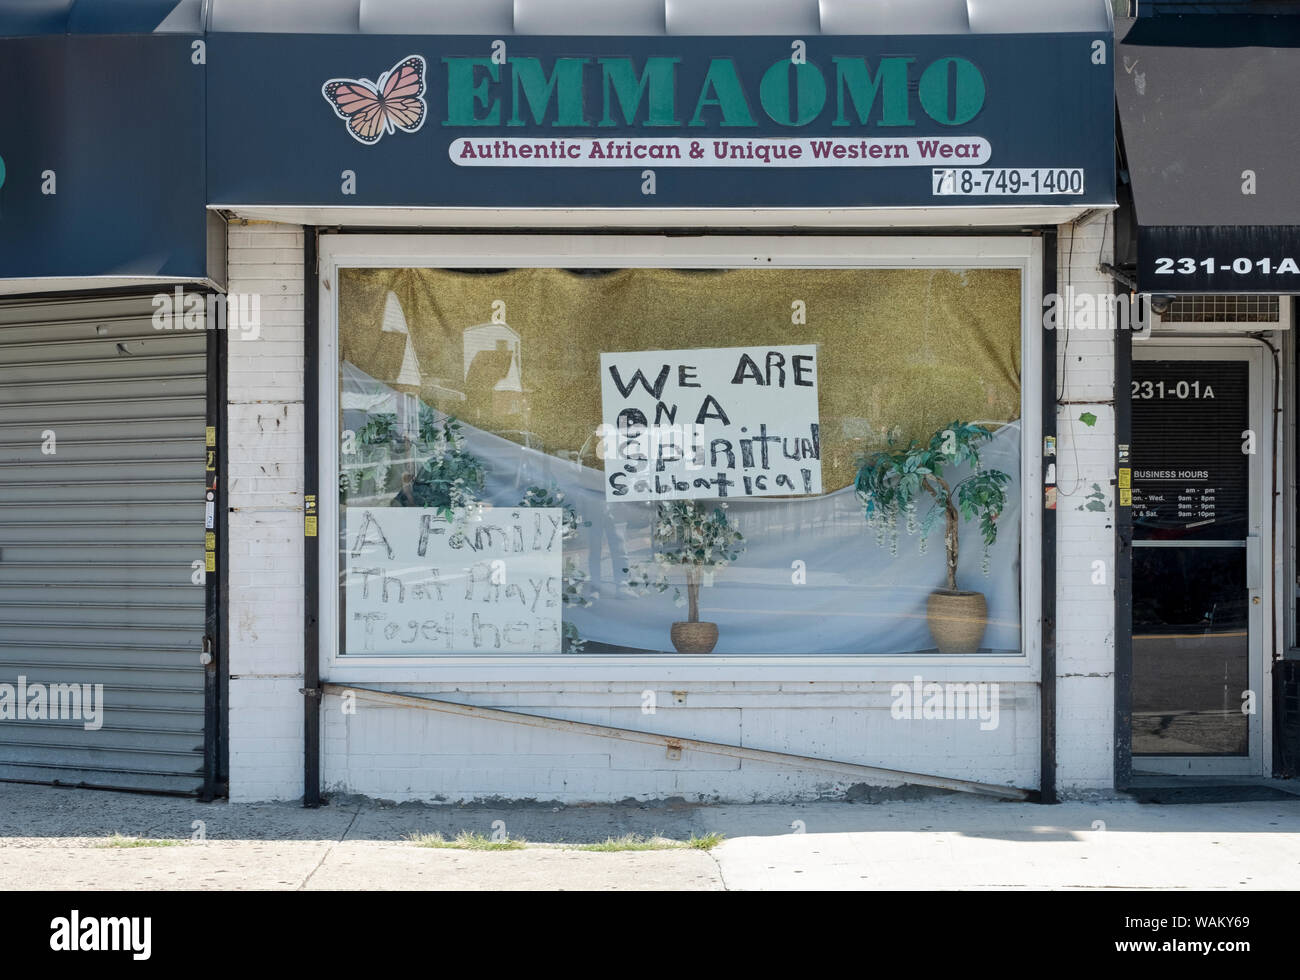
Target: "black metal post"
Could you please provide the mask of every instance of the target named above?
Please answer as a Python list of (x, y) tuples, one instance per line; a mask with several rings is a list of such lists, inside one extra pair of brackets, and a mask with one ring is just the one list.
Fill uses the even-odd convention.
[(314, 808), (321, 805), (320, 778), (320, 714), (322, 699), (320, 689), (319, 655), (319, 538), (317, 533), (319, 404), (318, 391), (319, 353), (317, 238), (315, 226), (304, 226), (304, 580), (305, 600), (303, 692), (304, 696), (304, 807)]
[(225, 469), (221, 464), (224, 429), (221, 381), (225, 322), (219, 311), (225, 297), (209, 291), (204, 297), (209, 311), (204, 321), (206, 345), (206, 398), (204, 448), (204, 570), (205, 624), (202, 653), (204, 673), (204, 705), (203, 784), (198, 798), (210, 803), (218, 794), (221, 745), (220, 676), (226, 662), (221, 655), (222, 633), (220, 621), (222, 609), (219, 582), (219, 571), (225, 568), (225, 527), (219, 527), (218, 487)]
[(229, 329), (224, 332), (218, 331), (215, 340), (217, 366), (215, 383), (216, 411), (209, 416), (214, 417), (217, 433), (216, 529), (218, 538), (215, 627), (218, 631), (215, 646), (217, 674), (217, 720), (216, 793), (221, 796), (228, 796), (229, 776), (229, 620), (230, 598), (229, 563), (229, 500), (227, 475), (229, 471), (228, 433)]
[[(1057, 802), (1056, 765), (1057, 704), (1056, 675), (1056, 510), (1046, 507), (1047, 494), (1041, 486), (1032, 492), (1044, 492), (1044, 505), (1041, 512), (1041, 582), (1040, 773), (1039, 803), (1050, 804)], [(1042, 445), (1027, 447), (1027, 451), (1039, 453), (1044, 474), (1049, 463), (1056, 463), (1056, 456), (1045, 456), (1045, 446), (1055, 445), (1057, 430), (1057, 330), (1044, 330), (1042, 362), (1040, 366)], [(1057, 234), (1055, 229), (1046, 229), (1042, 236), (1042, 289), (1044, 294), (1057, 293)]]
[[(1132, 545), (1133, 537), (1130, 478), (1128, 488), (1116, 485), (1115, 523), (1114, 710), (1114, 785), (1118, 791), (1129, 787), (1132, 775), (1132, 717), (1131, 713), (1132, 661)], [(1133, 302), (1144, 304), (1145, 309), (1131, 308), (1129, 324), (1117, 323), (1115, 333), (1115, 408), (1117, 485), (1126, 482), (1120, 478), (1131, 471), (1131, 428), (1132, 330), (1141, 313), (1142, 322), (1149, 322), (1151, 314), (1144, 298), (1136, 297)]]

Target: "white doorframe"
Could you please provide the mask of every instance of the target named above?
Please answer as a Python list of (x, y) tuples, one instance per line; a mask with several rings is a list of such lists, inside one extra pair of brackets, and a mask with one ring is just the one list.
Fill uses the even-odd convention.
[[(1209, 756), (1131, 756), (1133, 774), (1156, 773), (1203, 775), (1265, 776), (1271, 772), (1272, 695), (1271, 690), (1271, 628), (1278, 599), (1273, 574), (1274, 526), (1275, 516), (1272, 497), (1272, 470), (1267, 464), (1277, 446), (1271, 402), (1271, 376), (1265, 373), (1265, 347), (1251, 338), (1152, 337), (1134, 345), (1133, 360), (1242, 360), (1248, 363), (1249, 423), (1256, 436), (1257, 452), (1249, 458), (1249, 502), (1247, 552), (1248, 626), (1248, 685), (1255, 695), (1255, 712), (1248, 716), (1248, 755), (1231, 757)], [(1144, 546), (1134, 540), (1133, 548)]]

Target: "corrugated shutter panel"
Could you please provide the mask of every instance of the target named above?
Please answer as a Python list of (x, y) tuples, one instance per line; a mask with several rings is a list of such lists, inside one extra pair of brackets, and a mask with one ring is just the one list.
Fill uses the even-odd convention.
[(192, 583), (192, 563), (203, 558), (205, 389), (205, 330), (154, 330), (150, 296), (0, 302), (0, 684), (103, 684), (102, 728), (87, 731), (83, 719), (0, 719), (0, 778), (195, 793), (202, 785), (204, 709), (201, 651), (205, 619), (205, 588)]

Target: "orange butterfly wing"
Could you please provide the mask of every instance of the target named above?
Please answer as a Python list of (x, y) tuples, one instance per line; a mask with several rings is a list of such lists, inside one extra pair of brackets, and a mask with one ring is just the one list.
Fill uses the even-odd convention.
[(425, 62), (422, 56), (411, 56), (396, 65), (384, 80), (381, 97), (385, 113), (392, 124), (408, 132), (416, 132), (424, 121), (426, 106), (422, 97), (425, 90), (424, 76), (425, 72)]
[(382, 136), (385, 126), (384, 106), (379, 92), (365, 82), (352, 80), (332, 80), (323, 85), (323, 94), (333, 105), (337, 115), (344, 119), (353, 135), (364, 143), (373, 144)]
[(377, 86), (367, 80), (331, 79), (322, 86), (322, 93), (340, 118), (344, 119), (352, 135), (365, 144), (375, 144), (386, 131), (391, 132), (395, 126), (407, 132), (415, 132), (422, 126), (427, 110), (423, 99), (425, 64), (423, 57), (417, 55), (406, 58), (381, 77)]

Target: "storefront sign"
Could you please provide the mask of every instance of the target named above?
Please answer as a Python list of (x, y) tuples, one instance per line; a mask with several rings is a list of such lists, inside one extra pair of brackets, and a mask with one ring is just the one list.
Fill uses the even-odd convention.
[(1135, 537), (1139, 540), (1244, 539), (1249, 506), (1248, 486), (1250, 453), (1255, 448), (1249, 426), (1248, 364), (1244, 361), (1175, 360), (1160, 361), (1134, 360), (1131, 387), (1133, 448), (1130, 482)]
[(0, 141), (0, 276), (7, 278), (102, 276), (195, 279), (218, 276), (209, 259), (205, 208), (256, 206), (466, 208), (963, 208), (1002, 205), (1102, 206), (1114, 203), (1112, 38), (1089, 33), (778, 37), (454, 36), (244, 33), (54, 35), (0, 39), (0, 80), (26, 94)]
[(915, 166), (918, 160), (930, 162), (960, 160), (974, 165), (987, 161), (990, 152), (988, 142), (980, 138), (893, 139), (720, 139), (706, 140), (679, 138), (595, 139), (554, 140), (509, 138), (494, 140), (465, 139), (454, 140), (449, 147), (449, 158), (458, 166), (539, 167), (623, 167), (641, 161), (669, 167), (870, 167)]
[(1138, 286), (1141, 291), (1156, 294), (1200, 293), (1300, 293), (1300, 228), (1293, 226), (1219, 226), (1168, 226), (1140, 227), (1138, 233)]
[(487, 508), (457, 511), (450, 520), (436, 509), (416, 508), (351, 509), (345, 563), (344, 610), (347, 651), (356, 654), (406, 655), (524, 653), (559, 653), (561, 648), (562, 558), (563, 511), (559, 508)]
[(811, 495), (822, 493), (816, 345), (606, 353), (601, 355), (606, 485), (606, 499), (614, 501)]
[(1019, 203), (1113, 203), (1113, 79), (1108, 63), (1110, 37), (1064, 34), (875, 37), (512, 37), (508, 38), (218, 34), (209, 37), (209, 191), (212, 204), (452, 207), (780, 207), (847, 206), (958, 207), (1014, 195)]

